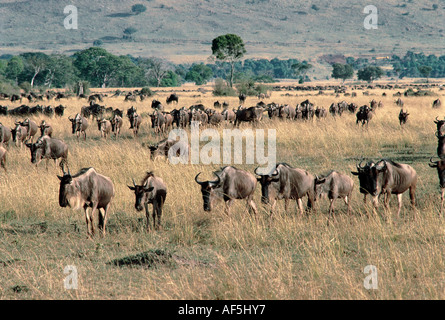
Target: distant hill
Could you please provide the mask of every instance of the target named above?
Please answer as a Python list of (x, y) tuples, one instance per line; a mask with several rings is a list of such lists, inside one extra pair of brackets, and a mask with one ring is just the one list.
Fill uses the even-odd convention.
[[(321, 72), (328, 71), (328, 64), (320, 57), (324, 55), (374, 56), (403, 55), (409, 50), (429, 54), (444, 54), (444, 29), (445, 4), (444, 0), (408, 1), (372, 1), (378, 10), (378, 30), (366, 30), (363, 25), (366, 14), (362, 12), (367, 3), (349, 0), (337, 1), (315, 0), (306, 2), (291, 0), (142, 0), (135, 1), (101, 0), (94, 1), (78, 0), (66, 2), (54, 0), (0, 0), (0, 54), (30, 51), (57, 52), (68, 54), (92, 46), (95, 40), (103, 47), (114, 54), (130, 54), (134, 56), (160, 56), (177, 63), (203, 61), (211, 55), (210, 45), (213, 38), (226, 33), (236, 33), (246, 42), (247, 58), (293, 58), (310, 61)], [(67, 3), (78, 7), (78, 30), (65, 30), (63, 22), (66, 16), (63, 11)], [(131, 9), (136, 3), (146, 6), (146, 11), (139, 14), (132, 13)], [(124, 30), (130, 27), (137, 29), (129, 39), (124, 39)]]

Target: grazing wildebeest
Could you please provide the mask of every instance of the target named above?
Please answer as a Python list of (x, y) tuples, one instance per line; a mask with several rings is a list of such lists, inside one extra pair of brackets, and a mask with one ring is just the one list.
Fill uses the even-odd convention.
[(417, 179), (417, 173), (412, 167), (406, 164), (400, 164), (387, 159), (383, 159), (376, 163), (369, 161), (364, 167), (357, 163), (357, 172), (350, 172), (353, 174), (358, 176), (360, 184), (360, 192), (364, 194), (364, 200), (366, 203), (366, 195), (369, 194), (372, 196), (374, 208), (378, 208), (378, 201), (379, 195), (384, 195), (384, 204), (386, 209), (389, 209), (389, 201), (391, 194), (396, 194), (398, 201), (398, 210), (397, 214), (399, 218), (402, 205), (402, 194), (409, 189), (409, 193), (412, 206), (415, 207), (415, 194)]
[(439, 98), (433, 101), (432, 108), (440, 108), (441, 106), (441, 102)]
[(407, 111), (402, 108), (399, 113), (398, 120), (399, 118), (399, 122), (401, 126), (405, 124), (406, 124), (409, 114), (408, 111)]
[(166, 98), (166, 103), (169, 104), (173, 102), (176, 102), (177, 105), (179, 99), (176, 93), (172, 93), (171, 95)]
[(347, 207), (347, 213), (350, 214), (350, 199), (352, 194), (354, 183), (352, 179), (348, 176), (342, 173), (336, 171), (332, 171), (325, 176), (321, 177), (316, 177), (315, 182), (315, 199), (320, 197), (323, 194), (327, 194), (330, 201), (329, 212), (330, 218), (333, 217), (334, 207), (334, 201), (338, 198), (343, 198)]
[(36, 123), (28, 118), (21, 122), (20, 121), (20, 125), (26, 127), (27, 129), (27, 133), (26, 142), (31, 141), (32, 144), (34, 137), (38, 131), (38, 127)]
[(76, 114), (75, 118), (74, 119), (70, 117), (68, 118), (72, 123), (72, 134), (76, 134), (78, 140), (81, 134), (83, 133), (84, 137), (84, 140), (86, 140), (86, 130), (88, 127), (88, 120), (80, 114)]
[(258, 168), (255, 169), (255, 174), (259, 175), (257, 178), (261, 185), (262, 196), (261, 199), (263, 204), (267, 204), (271, 203), (271, 216), (273, 213), (277, 200), (285, 199), (285, 209), (287, 212), (289, 200), (295, 199), (302, 215), (304, 211), (301, 199), (305, 196), (308, 196), (307, 208), (310, 209), (314, 208), (315, 194), (315, 177), (305, 170), (291, 167), (291, 166), (285, 163), (279, 163), (271, 173), (267, 174), (262, 174), (258, 173)]
[[(62, 176), (58, 176), (60, 181), (59, 198), (59, 205), (64, 208), (68, 206), (73, 209), (84, 209), (87, 228), (87, 235), (91, 237), (95, 234), (94, 222), (94, 218), (96, 210), (99, 212), (98, 217), (98, 228), (102, 231), (102, 235), (105, 235), (105, 230), (108, 211), (115, 194), (115, 189), (111, 179), (96, 172), (95, 168), (84, 168), (72, 177), (69, 171)], [(88, 215), (88, 208), (91, 208), (91, 213)], [(99, 210), (103, 208), (103, 213)]]
[(213, 202), (217, 200), (223, 199), (225, 203), (225, 210), (226, 214), (230, 214), (230, 206), (235, 199), (246, 199), (249, 209), (253, 211), (256, 217), (257, 212), (257, 208), (253, 199), (253, 197), (257, 182), (254, 176), (248, 172), (231, 166), (227, 166), (218, 171), (213, 172), (217, 178), (216, 180), (208, 181), (198, 181), (199, 172), (195, 177), (195, 181), (201, 186), (201, 191), (203, 199), (203, 203), (204, 211), (211, 211)]
[(169, 157), (169, 152), (172, 147), (174, 147), (171, 152), (171, 155), (177, 157), (188, 157), (189, 151), (189, 145), (185, 142), (181, 140), (177, 141), (168, 138), (161, 141), (157, 145), (149, 146), (150, 152), (150, 157), (153, 161), (156, 157), (161, 156)]
[(111, 122), (112, 128), (112, 132), (114, 132), (116, 139), (120, 134), (120, 133), (123, 123), (123, 121), (122, 117), (116, 114), (112, 119)]
[(48, 171), (48, 163), (51, 158), (55, 163), (57, 163), (57, 159), (61, 159), (59, 165), (63, 172), (65, 164), (67, 167), (68, 148), (67, 144), (63, 141), (59, 139), (48, 137), (50, 136), (43, 136), (39, 137), (36, 143), (26, 143), (26, 146), (30, 149), (31, 155), (31, 162), (37, 166), (44, 159), (46, 159), (46, 168)]
[(99, 102), (103, 102), (103, 95), (98, 93), (96, 94), (91, 94), (88, 98), (88, 102), (96, 102), (97, 99)]
[(106, 140), (111, 133), (112, 129), (112, 125), (110, 121), (111, 120), (103, 119), (97, 119), (98, 129), (100, 131), (101, 135), (102, 138), (103, 136)]
[(62, 105), (60, 105), (56, 107), (55, 106), (54, 111), (56, 116), (62, 117), (64, 113), (64, 111), (66, 107)]
[(142, 211), (144, 205), (146, 214), (147, 222), (147, 230), (149, 230), (149, 211), (148, 206), (151, 202), (153, 209), (152, 217), (153, 221), (153, 227), (155, 230), (159, 230), (161, 225), (162, 210), (166, 198), (167, 192), (167, 188), (165, 184), (161, 178), (156, 176), (151, 172), (147, 172), (140, 185), (136, 185), (133, 178), (133, 186), (127, 186), (130, 190), (134, 191), (135, 195), (135, 207), (137, 211)]
[(9, 145), (9, 140), (10, 140), (12, 135), (11, 130), (11, 129), (5, 126), (1, 123), (0, 124), (0, 146), (4, 144)]
[(246, 95), (242, 93), (242, 94), (239, 95), (239, 102), (240, 104), (244, 104), (244, 103), (246, 99)]
[(6, 154), (7, 152), (5, 148), (3, 148), (0, 144), (0, 165), (5, 171), (6, 172), (7, 172), (6, 165)]
[(51, 125), (44, 120), (42, 120), (39, 126), (40, 131), (41, 135), (42, 136), (46, 135), (50, 137), (52, 137), (53, 129)]
[(445, 196), (445, 159), (440, 159), (437, 161), (432, 161), (431, 157), (430, 160), (429, 166), (432, 168), (436, 168), (438, 173), (439, 180), (439, 184), (441, 191), (441, 201), (440, 212), (443, 217), (444, 215), (443, 211), (443, 207)]

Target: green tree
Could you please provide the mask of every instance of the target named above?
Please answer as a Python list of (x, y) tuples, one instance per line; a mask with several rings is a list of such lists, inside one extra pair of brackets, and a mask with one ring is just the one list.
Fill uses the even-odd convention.
[(123, 31), (124, 35), (123, 34), (123, 39), (130, 40), (134, 39), (133, 38), (133, 34), (137, 32), (137, 29), (133, 27), (128, 27), (130, 28), (127, 28)]
[(233, 87), (233, 82), (234, 70), (235, 62), (239, 61), (243, 57), (246, 52), (245, 46), (243, 41), (238, 35), (232, 34), (225, 34), (227, 35), (222, 35), (212, 40), (212, 55), (218, 60), (228, 62), (230, 65), (230, 74), (229, 83), (230, 87)]
[(195, 82), (196, 85), (201, 85), (205, 84), (209, 80), (210, 80), (213, 75), (212, 69), (209, 67), (201, 63), (202, 64), (194, 64), (185, 75), (185, 80), (187, 81), (191, 81)]
[(430, 74), (432, 70), (432, 68), (431, 66), (423, 65), (421, 66), (419, 66), (418, 69), (421, 75), (425, 77), (427, 79), (427, 83), (429, 82), (428, 79)]
[(342, 79), (343, 83), (346, 79), (352, 78), (354, 74), (354, 70), (352, 66), (353, 65), (347, 64), (335, 63), (332, 65), (333, 69), (332, 74), (331, 76), (336, 79)]
[(46, 54), (39, 52), (27, 52), (29, 53), (24, 53), (20, 55), (24, 62), (24, 71), (31, 75), (29, 80), (31, 86), (33, 88), (36, 77), (44, 72), (50, 62), (50, 58)]
[(23, 72), (24, 68), (24, 64), (22, 58), (19, 56), (14, 56), (8, 61), (6, 66), (5, 73), (6, 78), (15, 81), (16, 86), (18, 83), (18, 78), (19, 74)]
[(382, 77), (384, 73), (382, 69), (380, 67), (374, 66), (367, 66), (362, 69), (358, 70), (357, 75), (359, 80), (363, 80), (369, 82), (371, 82)]
[(55, 87), (62, 88), (73, 84), (77, 79), (76, 70), (73, 64), (73, 59), (65, 55), (59, 54), (54, 54), (49, 57), (50, 59), (47, 65), (44, 81), (44, 84), (50, 88), (53, 86)]
[(293, 68), (296, 75), (300, 77), (300, 79), (299, 83), (304, 83), (304, 81), (306, 74), (313, 66), (305, 61), (302, 62), (293, 64), (292, 67)]

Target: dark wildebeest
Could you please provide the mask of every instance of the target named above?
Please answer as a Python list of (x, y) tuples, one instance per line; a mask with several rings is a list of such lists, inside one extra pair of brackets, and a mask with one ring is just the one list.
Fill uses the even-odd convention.
[(356, 114), (356, 123), (357, 125), (360, 121), (362, 123), (362, 127), (366, 124), (367, 128), (368, 127), (369, 121), (372, 119), (373, 115), (371, 108), (366, 105), (364, 105), (360, 107), (358, 112)]
[(179, 110), (179, 127), (183, 128), (187, 127), (190, 123), (192, 117), (191, 116), (191, 111), (184, 108), (183, 108)]
[(185, 157), (182, 159), (188, 159), (189, 151), (189, 145), (181, 140), (177, 141), (170, 139), (164, 139), (157, 144), (153, 146), (149, 146), (150, 152), (150, 157), (152, 161), (159, 156), (165, 156), (167, 159), (169, 156), (180, 157)]
[(244, 103), (246, 99), (246, 95), (242, 93), (242, 94), (239, 95), (239, 102), (240, 104), (244, 104)]
[(112, 128), (112, 132), (114, 132), (116, 139), (120, 134), (120, 133), (123, 123), (123, 121), (122, 117), (116, 114), (112, 119), (111, 122)]
[(332, 171), (325, 176), (321, 177), (316, 177), (315, 182), (315, 199), (320, 198), (322, 194), (327, 194), (330, 201), (329, 212), (330, 219), (333, 217), (334, 207), (334, 201), (338, 198), (343, 198), (347, 207), (347, 213), (350, 214), (350, 199), (352, 194), (354, 183), (352, 179), (348, 176), (336, 171)]
[(163, 111), (164, 109), (164, 107), (163, 107), (161, 102), (155, 99), (151, 101), (153, 102), (152, 103), (151, 108), (152, 108), (159, 111)]
[(397, 214), (399, 218), (402, 205), (402, 195), (408, 188), (412, 206), (415, 207), (415, 194), (417, 179), (417, 173), (412, 167), (406, 164), (400, 164), (389, 160), (383, 159), (376, 163), (372, 161), (368, 162), (365, 166), (361, 166), (361, 163), (357, 165), (357, 172), (351, 172), (355, 175), (358, 175), (360, 186), (360, 192), (364, 194), (364, 200), (366, 203), (366, 195), (369, 194), (372, 196), (374, 208), (378, 208), (378, 203), (379, 195), (384, 195), (384, 204), (386, 209), (389, 209), (389, 202), (391, 194), (396, 194), (398, 201), (398, 210)]
[(437, 130), (435, 134), (438, 139), (437, 154), (438, 157), (440, 158), (444, 158), (445, 156), (445, 134), (440, 134)]
[(98, 128), (99, 132), (100, 130), (101, 136), (102, 138), (103, 136), (106, 140), (111, 133), (112, 129), (112, 125), (110, 121), (111, 120), (103, 119), (99, 119), (97, 120)]
[(153, 128), (155, 133), (158, 134), (164, 133), (165, 129), (165, 117), (163, 113), (158, 111), (154, 111), (152, 115), (150, 115), (152, 124), (152, 128)]
[(5, 148), (3, 148), (0, 144), (0, 165), (5, 171), (6, 172), (7, 172), (6, 165), (6, 154), (7, 152)]
[(169, 104), (173, 102), (176, 102), (177, 105), (179, 99), (176, 93), (172, 93), (171, 95), (166, 98), (166, 103)]
[(307, 206), (310, 210), (314, 207), (315, 195), (315, 177), (305, 170), (291, 167), (291, 166), (285, 163), (279, 163), (271, 173), (267, 174), (259, 174), (256, 167), (255, 172), (259, 177), (257, 178), (261, 185), (262, 195), (261, 199), (263, 204), (267, 204), (271, 203), (271, 216), (273, 213), (277, 200), (285, 199), (285, 210), (287, 211), (290, 198), (291, 199), (295, 199), (302, 215), (304, 211), (301, 199), (306, 195), (308, 198)]
[(440, 108), (441, 106), (441, 102), (439, 98), (433, 101), (432, 108)]
[(103, 102), (103, 95), (98, 93), (96, 94), (91, 94), (88, 98), (88, 102), (96, 102), (97, 99), (99, 102)]
[[(250, 122), (255, 123), (259, 118), (258, 112), (257, 112), (257, 107), (248, 107), (250, 108), (242, 109), (238, 109), (236, 112), (236, 117), (234, 122), (234, 126), (238, 126), (242, 122)], [(261, 110), (261, 114), (262, 112), (262, 110)], [(260, 109), (262, 108), (258, 108), (259, 109)]]
[(180, 110), (176, 109), (172, 109), (174, 110), (170, 111), (170, 115), (171, 115), (173, 119), (172, 121), (175, 125), (176, 123), (177, 128), (181, 127), (180, 126)]
[(43, 159), (46, 159), (46, 168), (48, 171), (48, 163), (50, 159), (54, 160), (55, 164), (57, 163), (57, 159), (61, 159), (59, 165), (63, 172), (65, 164), (67, 167), (68, 147), (64, 141), (47, 136), (39, 137), (36, 143), (27, 143), (26, 146), (30, 149), (31, 155), (31, 163), (38, 165)]
[(445, 134), (445, 120), (438, 120), (438, 118), (437, 116), (434, 122), (436, 125), (436, 136), (441, 136)]
[(0, 146), (2, 146), (4, 144), (9, 145), (9, 140), (10, 140), (12, 135), (11, 130), (11, 129), (5, 126), (1, 123), (0, 124)]
[(409, 113), (402, 108), (400, 111), (399, 116), (398, 115), (399, 122), (401, 126), (405, 124), (406, 124), (409, 114)]
[(133, 123), (132, 118), (133, 114), (135, 114), (137, 110), (133, 105), (131, 108), (127, 109), (127, 116), (130, 122), (130, 129), (133, 129)]
[(6, 106), (0, 106), (0, 115), (6, 115), (4, 116), (8, 115), (8, 107)]
[(218, 112), (216, 112), (209, 116), (209, 124), (212, 125), (218, 125), (222, 122), (224, 118), (222, 114)]
[(66, 107), (62, 105), (60, 105), (56, 107), (55, 106), (54, 111), (56, 116), (62, 117), (64, 113), (64, 111)]
[(398, 98), (395, 103), (396, 103), (397, 106), (403, 107), (404, 103), (401, 98)]
[[(90, 238), (95, 233), (94, 224), (94, 218), (96, 210), (98, 210), (98, 228), (102, 231), (102, 235), (105, 235), (105, 230), (108, 212), (112, 200), (115, 194), (115, 189), (111, 179), (96, 172), (94, 168), (84, 168), (72, 177), (70, 173), (64, 173), (63, 177), (58, 176), (60, 181), (59, 198), (59, 205), (62, 207), (69, 207), (73, 209), (84, 209), (87, 228), (87, 234)], [(88, 215), (88, 208), (91, 208), (91, 213)], [(99, 210), (103, 208), (103, 213)]]
[(165, 184), (161, 178), (156, 176), (151, 172), (147, 172), (145, 176), (140, 185), (136, 185), (133, 178), (133, 186), (127, 186), (130, 190), (134, 191), (135, 195), (135, 207), (137, 211), (142, 211), (144, 205), (146, 214), (147, 222), (147, 231), (150, 227), (149, 220), (149, 211), (148, 206), (151, 202), (153, 211), (152, 215), (153, 223), (153, 227), (155, 230), (159, 230), (161, 226), (162, 209), (166, 198), (167, 192), (167, 188)]
[(43, 108), (43, 114), (49, 117), (53, 117), (54, 115), (54, 108), (50, 106), (47, 106)]
[(443, 207), (445, 196), (445, 159), (440, 159), (437, 161), (432, 161), (431, 157), (430, 160), (429, 166), (432, 168), (436, 168), (438, 173), (439, 180), (439, 184), (441, 191), (441, 201), (440, 212), (442, 216), (444, 215), (443, 211)]
[(42, 137), (46, 135), (50, 137), (52, 137), (53, 129), (51, 125), (44, 120), (42, 120), (40, 125), (39, 126), (40, 132)]
[(256, 217), (257, 212), (257, 208), (253, 199), (253, 197), (257, 182), (254, 176), (248, 172), (231, 166), (227, 166), (218, 171), (213, 172), (217, 178), (216, 180), (208, 181), (198, 181), (199, 172), (195, 177), (195, 181), (201, 186), (201, 191), (203, 199), (203, 206), (205, 211), (211, 211), (213, 202), (217, 200), (223, 199), (225, 203), (225, 210), (226, 214), (230, 214), (230, 206), (235, 199), (246, 199), (250, 210), (253, 210)]
[(317, 119), (319, 119), (326, 118), (327, 114), (327, 112), (325, 108), (323, 107), (317, 107), (315, 110), (315, 115)]
[(86, 118), (79, 114), (76, 114), (75, 118), (74, 119), (70, 117), (68, 118), (72, 123), (72, 134), (76, 134), (78, 140), (81, 134), (83, 133), (84, 137), (84, 140), (86, 140), (86, 130), (88, 127), (88, 121)]

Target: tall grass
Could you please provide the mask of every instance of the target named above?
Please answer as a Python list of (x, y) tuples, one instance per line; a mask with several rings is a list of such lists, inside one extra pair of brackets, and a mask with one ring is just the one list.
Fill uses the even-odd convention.
[[(382, 90), (369, 90), (374, 96), (345, 97), (346, 101), (364, 105), (373, 98), (383, 101), (384, 107), (379, 109), (367, 128), (355, 125), (355, 115), (345, 113), (342, 117), (304, 122), (296, 122), (264, 119), (258, 128), (277, 129), (277, 161), (286, 162), (315, 174), (322, 174), (334, 169), (349, 174), (362, 157), (377, 160), (384, 157), (412, 165), (419, 174), (417, 209), (411, 209), (406, 200), (399, 220), (395, 215), (395, 198), (391, 203), (391, 211), (385, 212), (381, 207), (375, 216), (369, 203), (365, 205), (358, 189), (358, 180), (354, 177), (356, 186), (352, 199), (352, 215), (346, 215), (346, 207), (342, 201), (336, 202), (336, 220), (327, 226), (327, 199), (318, 199), (315, 211), (303, 217), (298, 214), (294, 202), (286, 213), (282, 202), (272, 220), (267, 208), (263, 208), (260, 201), (260, 187), (256, 191), (255, 200), (259, 208), (258, 220), (250, 216), (243, 201), (234, 203), (230, 216), (225, 215), (221, 202), (209, 213), (202, 211), (202, 198), (193, 176), (200, 172), (207, 178), (220, 165), (173, 165), (161, 158), (151, 162), (148, 149), (142, 145), (161, 140), (153, 134), (149, 124), (150, 102), (126, 103), (122, 97), (105, 99), (105, 105), (126, 110), (133, 104), (145, 117), (139, 137), (134, 139), (125, 118), (122, 139), (102, 139), (95, 123), (90, 123), (86, 141), (76, 140), (66, 116), (78, 113), (86, 101), (74, 99), (60, 102), (67, 106), (64, 117), (47, 120), (54, 126), (54, 136), (63, 139), (69, 146), (69, 163), (71, 174), (83, 167), (92, 167), (113, 180), (117, 194), (113, 202), (106, 237), (87, 239), (83, 212), (59, 208), (58, 195), (60, 169), (51, 161), (47, 172), (43, 162), (37, 168), (31, 164), (29, 150), (8, 146), (8, 173), (0, 172), (0, 299), (289, 299), (444, 299), (444, 219), (438, 216), (439, 202), (437, 173), (426, 164), (436, 151), (434, 117), (442, 117), (443, 111), (431, 109), (432, 98), (411, 97), (403, 99), (410, 114), (406, 127), (400, 128), (397, 117), (400, 109), (394, 105), (393, 91), (386, 90), (388, 97), (381, 97)], [(162, 222), (164, 230), (145, 232), (146, 214), (134, 210), (134, 196), (127, 186), (134, 179), (138, 182), (149, 169), (165, 181), (168, 191)], [(172, 253), (177, 263), (173, 266), (159, 265), (155, 268), (119, 267), (107, 263), (111, 260), (146, 251), (152, 249), (162, 249)], [(330, 95), (297, 95), (293, 92), (274, 92), (266, 102), (287, 103), (293, 106), (307, 98), (316, 105), (328, 108), (330, 104), (344, 99)], [(187, 87), (188, 92), (179, 92), (179, 107), (200, 103), (210, 107), (217, 98), (208, 93), (198, 93), (195, 87)], [(63, 289), (64, 269), (68, 265), (77, 266), (79, 276), (78, 290)], [(366, 290), (362, 284), (366, 276), (363, 271), (365, 265), (376, 265), (378, 272), (378, 290)], [(225, 97), (231, 108), (238, 106), (238, 97)], [(0, 116), (0, 122), (11, 127), (15, 119)], [(165, 91), (154, 97), (163, 101), (171, 92)], [(259, 100), (248, 96), (246, 105), (254, 105)], [(257, 165), (236, 165), (252, 172)], [(43, 116), (34, 118), (39, 123)]]

